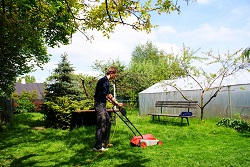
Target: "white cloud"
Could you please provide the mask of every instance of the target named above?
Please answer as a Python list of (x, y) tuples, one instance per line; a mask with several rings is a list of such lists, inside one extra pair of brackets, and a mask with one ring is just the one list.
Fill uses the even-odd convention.
[(229, 27), (223, 26), (213, 26), (209, 24), (204, 24), (199, 27), (191, 31), (190, 31), (179, 33), (179, 36), (183, 36), (181, 37), (183, 38), (189, 39), (195, 41), (203, 40), (201, 41), (215, 42), (222, 41), (237, 40), (242, 39), (239, 37), (250, 37), (250, 33), (247, 31), (243, 29), (234, 29)]
[(49, 75), (56, 66), (60, 60), (60, 55), (66, 52), (69, 56), (68, 58), (75, 68), (76, 72), (91, 75), (97, 75), (96, 71), (93, 71), (91, 67), (96, 60), (104, 61), (112, 59), (118, 59), (127, 65), (131, 58), (131, 53), (138, 44), (144, 44), (148, 41), (152, 41), (156, 46), (168, 53), (173, 53), (178, 54), (180, 50), (182, 42), (194, 49), (201, 48), (212, 48), (218, 45), (218, 46), (225, 45), (225, 48), (228, 48), (229, 44), (240, 43), (236, 47), (240, 46), (244, 48), (244, 39), (249, 39), (250, 35), (246, 28), (236, 29), (224, 26), (217, 26), (209, 24), (203, 24), (192, 30), (180, 31), (170, 26), (165, 26), (159, 27), (153, 30), (152, 33), (148, 34), (144, 32), (138, 32), (126, 27), (119, 26), (113, 34), (111, 34), (110, 39), (103, 37), (101, 33), (97, 32), (94, 32), (95, 38), (92, 42), (87, 41), (81, 33), (77, 33), (73, 35), (72, 44), (58, 48), (49, 48), (49, 53), (53, 55), (52, 60), (45, 66), (43, 71), (39, 70), (31, 75), (34, 75), (38, 81), (43, 82)]
[(181, 49), (180, 47), (175, 44), (167, 43), (157, 42), (152, 43), (154, 44), (161, 50), (165, 51), (167, 53), (171, 54), (175, 54), (175, 55), (179, 53)]
[(245, 5), (247, 6), (242, 6), (236, 7), (231, 10), (231, 12), (234, 16), (241, 17), (247, 17), (245, 16), (249, 14), (249, 9), (250, 5)]
[(167, 26), (160, 27), (152, 31), (152, 33), (148, 34), (145, 32), (139, 32), (123, 26), (118, 26), (115, 33), (111, 34), (110, 39), (103, 37), (101, 33), (97, 32), (94, 32), (95, 39), (91, 42), (87, 41), (81, 33), (77, 33), (73, 35), (72, 43), (70, 45), (62, 46), (59, 48), (49, 48), (48, 52), (53, 55), (52, 60), (45, 66), (43, 71), (39, 70), (32, 74), (39, 78), (39, 81), (44, 81), (49, 75), (56, 66), (60, 60), (60, 55), (66, 52), (69, 56), (68, 58), (71, 63), (75, 67), (76, 73), (81, 73), (91, 75), (95, 75), (98, 73), (92, 70), (91, 66), (94, 64), (95, 60), (105, 61), (110, 60), (118, 59), (125, 64), (128, 64), (131, 58), (131, 54), (135, 47), (140, 44), (144, 44), (148, 41), (152, 41), (156, 46), (165, 51), (169, 53), (175, 53), (178, 48), (175, 44), (172, 44), (168, 42), (160, 42), (157, 38), (159, 35), (176, 33), (176, 31), (173, 27)]
[(159, 34), (162, 33), (167, 34), (176, 33), (176, 29), (174, 27), (168, 26), (161, 26), (159, 27), (158, 27), (153, 31), (156, 32)]
[(210, 3), (212, 1), (210, 0), (197, 0), (197, 3), (206, 4)]

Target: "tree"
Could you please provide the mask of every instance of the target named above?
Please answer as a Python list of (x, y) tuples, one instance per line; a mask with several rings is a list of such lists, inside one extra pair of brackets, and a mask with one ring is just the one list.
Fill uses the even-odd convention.
[(21, 83), (24, 78), (25, 82), (26, 83), (35, 83), (36, 81), (35, 77), (34, 76), (26, 75), (23, 77), (18, 78), (17, 82), (20, 83)]
[(96, 77), (82, 74), (74, 74), (73, 76), (77, 81), (79, 86), (78, 87), (80, 88), (84, 98), (88, 99), (93, 101), (93, 99), (95, 91), (95, 87), (97, 82), (97, 78)]
[(163, 80), (176, 78), (176, 77), (185, 75), (184, 71), (180, 68), (180, 63), (177, 57), (172, 54), (168, 54), (161, 50), (160, 50), (150, 42), (145, 43), (147, 44), (137, 46), (133, 52), (132, 55), (132, 59), (129, 65), (129, 69), (128, 73), (130, 73), (131, 77), (126, 78), (127, 82), (133, 89), (133, 93), (136, 98), (138, 97), (138, 93), (159, 81)]
[[(196, 83), (201, 92), (198, 107), (200, 108), (201, 116), (201, 121), (204, 116), (204, 110), (207, 105), (216, 97), (223, 87), (222, 83), (223, 83), (224, 79), (231, 75), (235, 74), (235, 73), (244, 68), (241, 61), (243, 56), (244, 56), (240, 50), (232, 54), (229, 53), (222, 55), (221, 54), (215, 55), (211, 52), (206, 54), (206, 59), (202, 58), (198, 59), (204, 64), (202, 67), (197, 68), (193, 66), (187, 66), (187, 59), (190, 63), (190, 60), (196, 60), (200, 57), (195, 57), (193, 52), (188, 48), (183, 48), (183, 54), (182, 67), (188, 77)], [(181, 95), (185, 100), (189, 101), (193, 100), (188, 97), (185, 94), (176, 84), (175, 82), (165, 83), (165, 84), (169, 85), (175, 88)], [(203, 68), (208, 66), (213, 65), (220, 67), (212, 73), (208, 72)], [(205, 96), (208, 96), (207, 100), (205, 100)], [(200, 81), (199, 78), (203, 78)], [(216, 88), (214, 86), (216, 82)]]
[[(75, 24), (72, 20), (71, 15), (68, 13), (67, 8), (60, 0), (50, 1), (47, 0), (43, 1), (27, 1), (19, 0), (13, 1), (1, 0), (0, 13), (0, 52), (1, 55), (0, 60), (0, 91), (4, 93), (7, 97), (13, 90), (13, 86), (17, 76), (25, 74), (31, 71), (36, 66), (40, 67), (49, 61), (49, 56), (47, 52), (46, 45), (52, 47), (61, 44), (68, 44), (72, 33), (76, 31)], [(72, 6), (75, 6), (75, 2), (72, 2)]]
[(94, 104), (93, 103), (93, 99), (88, 98), (88, 95), (84, 96), (84, 94), (79, 76), (73, 73), (74, 69), (70, 63), (67, 58), (67, 54), (63, 54), (61, 57), (61, 61), (58, 66), (54, 71), (52, 75), (48, 78), (45, 90), (45, 102), (42, 107), (42, 112), (43, 110), (46, 126), (50, 127), (66, 129), (70, 128), (74, 123), (72, 119), (72, 113), (78, 110), (88, 109), (93, 108)]
[(242, 60), (243, 62), (247, 62), (250, 63), (250, 47), (246, 48), (242, 53)]
[(82, 91), (80, 90), (78, 82), (73, 78), (73, 74), (74, 70), (70, 63), (67, 59), (67, 54), (63, 54), (61, 57), (62, 59), (58, 66), (54, 71), (54, 72), (48, 79), (48, 81), (46, 87), (46, 93), (45, 97), (46, 101), (52, 101), (57, 97), (61, 97), (65, 96), (69, 97), (73, 100), (81, 99), (82, 95)]
[[(143, 1), (121, 0), (108, 0), (102, 1), (96, 0), (88, 0), (84, 1), (80, 0), (41, 0), (37, 1), (19, 0), (1, 0), (0, 9), (0, 88), (0, 92), (2, 95), (9, 96), (13, 90), (13, 86), (17, 76), (25, 74), (29, 72), (37, 66), (40, 67), (49, 61), (49, 55), (47, 52), (47, 46), (51, 47), (58, 46), (61, 44), (68, 44), (74, 32), (79, 31), (83, 33), (87, 39), (91, 38), (85, 33), (89, 30), (95, 30), (103, 32), (103, 34), (107, 36), (114, 30), (117, 25), (126, 25), (131, 27), (136, 30), (144, 30), (148, 32), (154, 27), (151, 23), (151, 16), (154, 12), (159, 14), (166, 13), (170, 13), (174, 11), (180, 12), (180, 7), (177, 0), (161, 0), (153, 1), (149, 0)], [(132, 19), (132, 23), (128, 21)]]
[[(126, 89), (128, 89), (128, 87), (126, 87), (126, 84), (124, 80), (125, 77), (128, 77), (128, 73), (127, 68), (123, 63), (118, 60), (110, 60), (106, 62), (98, 61), (96, 61), (94, 65), (92, 67), (93, 69), (98, 71), (101, 72), (101, 76), (102, 76), (106, 75), (107, 69), (111, 66), (116, 67), (118, 71), (118, 75), (114, 81), (111, 81), (113, 85), (114, 83), (117, 90), (117, 95), (121, 97), (123, 97), (125, 92), (123, 91)], [(111, 92), (113, 91), (113, 87), (111, 87)]]
[(181, 69), (180, 64), (178, 58), (170, 54), (167, 54), (160, 50), (150, 42), (145, 43), (147, 44), (142, 45), (138, 45), (135, 49), (132, 54), (132, 59), (129, 65), (127, 67), (118, 60), (106, 62), (96, 62), (93, 68), (100, 71), (104, 74), (108, 66), (114, 66), (118, 68), (119, 74), (115, 82), (117, 93), (118, 98), (134, 101), (138, 101), (138, 93), (148, 87), (159, 81), (167, 79), (171, 79), (185, 74), (183, 70)]

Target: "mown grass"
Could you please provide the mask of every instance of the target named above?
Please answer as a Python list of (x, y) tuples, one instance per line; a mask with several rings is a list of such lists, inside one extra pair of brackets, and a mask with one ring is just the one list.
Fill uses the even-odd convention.
[(137, 111), (129, 111), (128, 116), (137, 128), (144, 134), (150, 133), (165, 143), (161, 146), (152, 146), (144, 149), (130, 146), (129, 141), (133, 135), (125, 125), (119, 120), (112, 128), (111, 141), (115, 146), (104, 153), (93, 152), (92, 148), (94, 141), (95, 126), (88, 126), (75, 129), (70, 131), (66, 130), (52, 129), (37, 130), (32, 128), (38, 126), (43, 126), (43, 116), (38, 113), (31, 113), (19, 114), (15, 116), (14, 124), (0, 133), (0, 166), (92, 166), (98, 167), (102, 166), (129, 167), (155, 167), (176, 166), (180, 167), (185, 166), (246, 166), (250, 166), (250, 135), (246, 133), (239, 133), (233, 129), (216, 126), (216, 120), (209, 120), (201, 121), (198, 119), (191, 119), (191, 126), (180, 126), (179, 119), (169, 118), (167, 122), (152, 122), (150, 117), (143, 117), (137, 116)]

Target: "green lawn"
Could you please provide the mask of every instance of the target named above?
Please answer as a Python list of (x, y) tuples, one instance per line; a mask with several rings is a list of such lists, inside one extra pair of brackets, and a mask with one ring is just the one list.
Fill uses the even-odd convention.
[(129, 141), (133, 135), (119, 119), (113, 129), (111, 136), (111, 141), (115, 146), (104, 153), (93, 152), (92, 147), (94, 143), (95, 126), (91, 126), (78, 128), (71, 131), (54, 129), (36, 130), (32, 127), (43, 126), (42, 115), (38, 113), (28, 113), (15, 115), (14, 124), (0, 133), (0, 166), (94, 166), (99, 167), (103, 166), (140, 167), (144, 166), (151, 167), (158, 166), (156, 167), (177, 166), (179, 167), (188, 166), (192, 167), (197, 166), (246, 166), (250, 166), (250, 135), (245, 133), (240, 133), (232, 129), (216, 126), (216, 120), (206, 120), (202, 122), (197, 119), (191, 119), (191, 126), (179, 126), (180, 119), (169, 118), (167, 122), (152, 122), (150, 117), (141, 117), (136, 115), (137, 111), (129, 111), (128, 116), (138, 129), (144, 134), (151, 133), (157, 138), (163, 141), (163, 146), (152, 146), (144, 149), (130, 146)]

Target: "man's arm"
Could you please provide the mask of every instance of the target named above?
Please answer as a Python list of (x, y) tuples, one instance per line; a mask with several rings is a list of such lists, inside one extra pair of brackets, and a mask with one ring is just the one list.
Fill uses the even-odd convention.
[(118, 103), (118, 101), (114, 98), (112, 94), (108, 94), (106, 97), (108, 101), (117, 106), (122, 107), (123, 105), (123, 103)]

